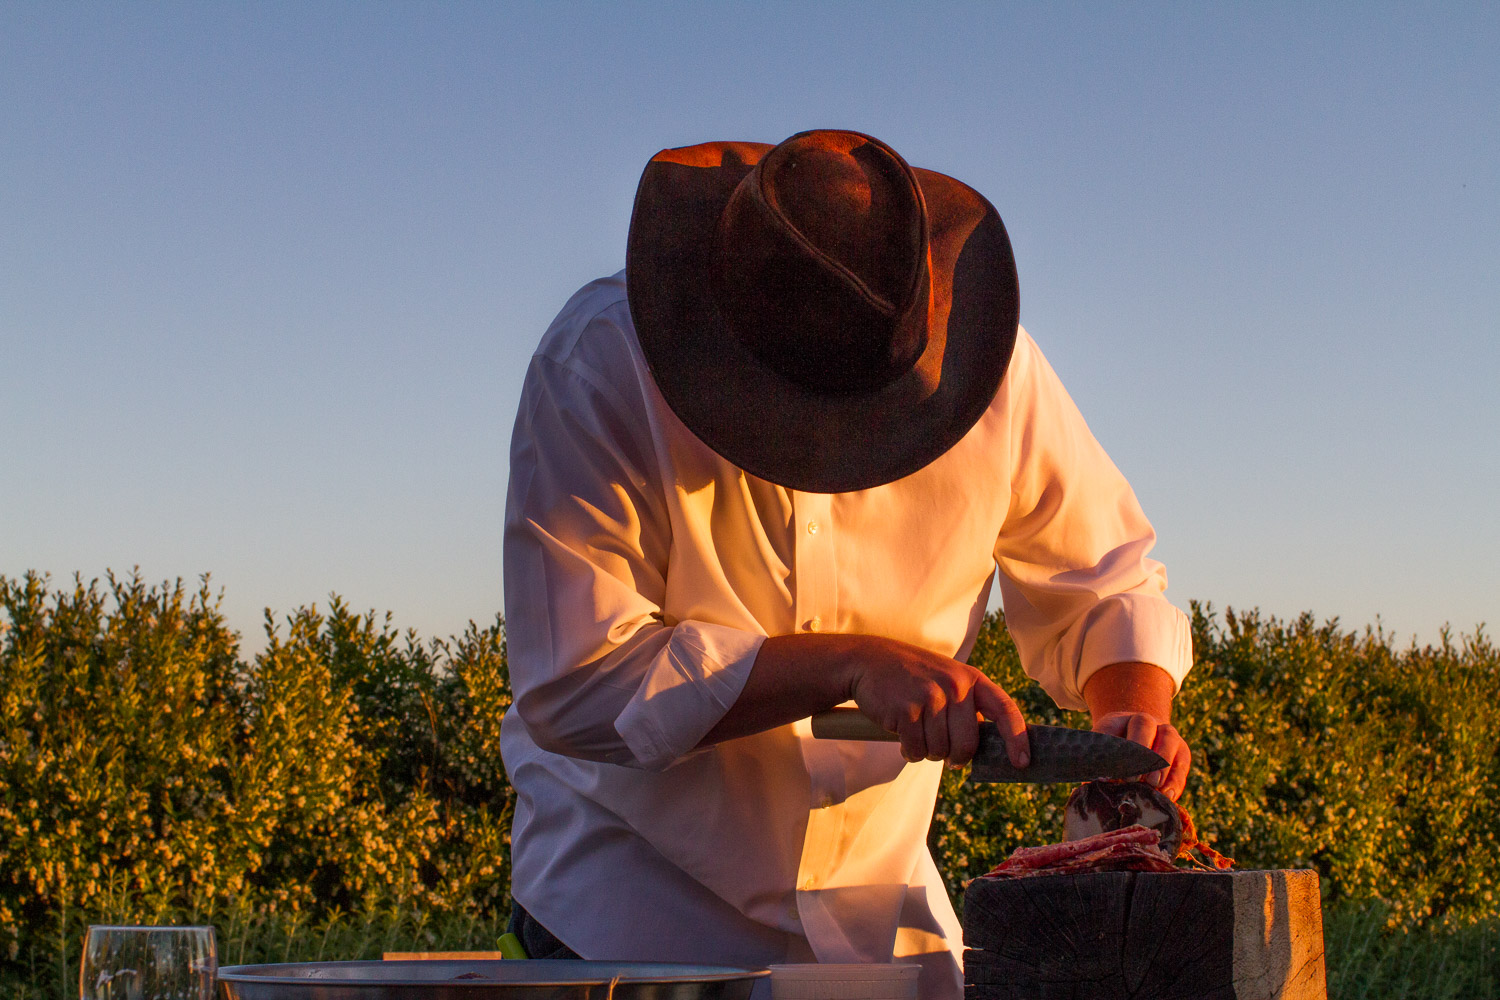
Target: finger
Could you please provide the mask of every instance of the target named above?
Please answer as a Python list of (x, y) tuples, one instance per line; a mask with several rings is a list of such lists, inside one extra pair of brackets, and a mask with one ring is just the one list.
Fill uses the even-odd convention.
[[(1141, 713), (1132, 713), (1124, 719), (1125, 738), (1156, 751), (1158, 725), (1154, 719)], [(1158, 770), (1141, 774), (1137, 779), (1158, 787), (1164, 775), (1164, 770)], [(1164, 760), (1171, 759), (1162, 754)]]
[(962, 701), (954, 704), (947, 713), (949, 748), (947, 759), (951, 767), (961, 767), (971, 761), (978, 747), (978, 714), (974, 704), (974, 697), (972, 689)]
[(948, 756), (950, 748), (947, 716), (949, 712), (945, 706), (930, 701), (926, 707), (923, 720), (925, 743), (925, 757), (929, 760), (943, 760)]
[(1098, 720), (1093, 727), (1094, 731), (1122, 738), (1126, 737), (1129, 715), (1120, 713), (1111, 713)]
[(924, 759), (927, 753), (925, 727), (919, 712), (913, 711), (912, 715), (902, 719), (897, 728), (903, 758), (909, 762), (916, 762)]
[(1141, 713), (1134, 713), (1128, 717), (1125, 735), (1130, 740), (1148, 748), (1153, 748), (1156, 740), (1158, 725), (1151, 717)]
[(1168, 777), (1171, 765), (1182, 742), (1180, 737), (1172, 726), (1166, 723), (1157, 723), (1151, 748), (1166, 762), (1165, 766), (1147, 775), (1145, 780), (1163, 792)]
[(975, 704), (986, 719), (995, 723), (1006, 745), (1008, 758), (1014, 767), (1023, 768), (1030, 763), (1030, 751), (1025, 719), (1013, 699), (1002, 689), (987, 678), (982, 678), (973, 690)]
[(1185, 789), (1186, 781), (1191, 765), (1191, 749), (1179, 736), (1177, 740), (1178, 746), (1172, 757), (1166, 780), (1161, 790), (1173, 801), (1177, 801)]

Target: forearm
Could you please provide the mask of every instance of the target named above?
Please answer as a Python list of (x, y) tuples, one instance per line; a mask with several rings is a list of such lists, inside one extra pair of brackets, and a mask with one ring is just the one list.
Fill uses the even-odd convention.
[(1143, 713), (1151, 715), (1162, 722), (1169, 722), (1175, 687), (1173, 679), (1165, 670), (1152, 664), (1137, 662), (1120, 662), (1101, 668), (1088, 679), (1083, 690), (1084, 699), (1095, 722), (1106, 715), (1122, 712)]
[(977, 745), (980, 715), (1000, 725), (1013, 764), (1024, 767), (1029, 759), (1024, 720), (1011, 697), (972, 666), (916, 645), (874, 635), (798, 634), (769, 638), (762, 644), (738, 699), (699, 745), (707, 745), (757, 733), (801, 719), (851, 699), (867, 717), (898, 737), (907, 760), (946, 759), (957, 766), (969, 762)]
[(868, 636), (802, 633), (767, 638), (761, 646), (741, 694), (722, 719), (706, 735), (701, 745), (710, 745), (764, 731), (802, 719), (850, 699), (855, 667), (861, 657), (861, 650), (880, 640)]

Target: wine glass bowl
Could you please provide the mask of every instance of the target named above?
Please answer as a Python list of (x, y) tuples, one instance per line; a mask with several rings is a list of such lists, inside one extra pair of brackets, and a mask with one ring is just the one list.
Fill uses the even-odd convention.
[(158, 926), (90, 926), (85, 941), (80, 973), (80, 1000), (213, 1000), (217, 967), (215, 934), (212, 926), (180, 927)]

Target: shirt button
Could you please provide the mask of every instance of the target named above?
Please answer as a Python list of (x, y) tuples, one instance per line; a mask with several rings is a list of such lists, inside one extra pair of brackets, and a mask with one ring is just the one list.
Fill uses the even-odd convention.
[(816, 535), (820, 529), (819, 523), (815, 520), (810, 520), (807, 524), (807, 530), (809, 534)]
[(823, 626), (823, 622), (820, 616), (814, 616), (805, 623), (806, 630), (810, 632), (820, 632)]

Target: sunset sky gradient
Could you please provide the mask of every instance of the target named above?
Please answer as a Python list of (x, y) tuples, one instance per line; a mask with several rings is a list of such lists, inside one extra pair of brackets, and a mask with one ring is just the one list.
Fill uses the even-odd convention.
[(138, 568), (151, 581), (211, 573), (232, 625), (259, 649), (262, 608), (284, 614), (334, 593), (434, 637), (498, 612), (507, 446), (522, 374), (545, 325), (577, 285), (622, 267), (632, 196), (644, 162), (659, 148), (716, 139), (778, 140), (807, 127), (852, 128), (882, 137), (913, 163), (956, 175), (989, 196), (1008, 225), (1019, 264), (1023, 323), (1036, 338), (1155, 522), (1174, 600), (1385, 625), (1404, 642), (1500, 619), (1500, 5), (889, 4), (65, 3), (19, 0), (0, 7), (0, 575), (50, 570), (54, 584)]

